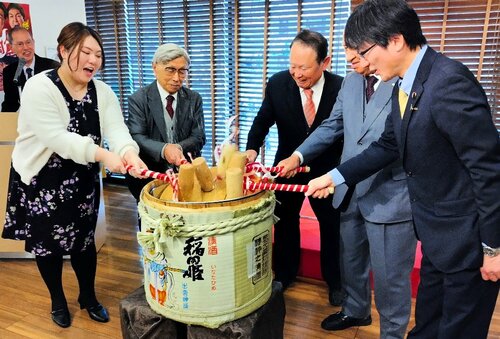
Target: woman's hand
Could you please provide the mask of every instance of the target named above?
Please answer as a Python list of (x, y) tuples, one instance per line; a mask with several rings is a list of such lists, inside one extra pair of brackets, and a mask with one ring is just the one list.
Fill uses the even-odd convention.
[(123, 158), (126, 166), (130, 166), (129, 165), (133, 167), (133, 169), (129, 171), (129, 174), (137, 178), (143, 178), (141, 179), (147, 178), (147, 176), (141, 175), (141, 171), (146, 170), (148, 169), (147, 165), (142, 161), (134, 150), (129, 150), (125, 153)]
[(125, 174), (126, 172), (125, 163), (120, 156), (103, 148), (99, 147), (97, 151), (95, 156), (95, 160), (102, 163), (108, 170), (112, 172)]

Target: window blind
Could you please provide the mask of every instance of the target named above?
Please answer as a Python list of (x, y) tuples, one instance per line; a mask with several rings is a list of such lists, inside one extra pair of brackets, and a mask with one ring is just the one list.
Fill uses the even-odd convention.
[(443, 1), (409, 1), (419, 15), (424, 33), (429, 41), (429, 45), (446, 55), (462, 62), (471, 70), (481, 84), (487, 94), (495, 124), (500, 132), (500, 56), (499, 52), (500, 42), (500, 2), (493, 0), (447, 0)]
[[(183, 47), (189, 52), (191, 60), (190, 70), (186, 85), (202, 95), (207, 141), (202, 153), (207, 160), (212, 159), (213, 149), (227, 138), (230, 132), (226, 126), (228, 119), (236, 115), (234, 123), (238, 130), (236, 140), (241, 150), (245, 149), (248, 132), (262, 101), (266, 82), (275, 73), (288, 68), (289, 44), (298, 31), (306, 28), (321, 32), (329, 42), (332, 59), (332, 71), (345, 76), (346, 64), (341, 41), (343, 28), (350, 11), (350, 1), (330, 0), (300, 0), (296, 1), (280, 0), (254, 0), (206, 1), (184, 0), (161, 1), (145, 0), (114, 1), (110, 0), (86, 0), (87, 23), (97, 29), (105, 41), (104, 47), (107, 60), (106, 69), (101, 74), (102, 79), (111, 86), (119, 97), (124, 113), (127, 118), (127, 97), (139, 88), (148, 84), (154, 80), (151, 63), (154, 52), (161, 43), (173, 42)], [(277, 144), (277, 129), (271, 129), (261, 153), (261, 161), (268, 165), (273, 162)]]
[[(449, 0), (433, 1), (409, 0), (408, 3), (415, 9), (419, 16), (423, 31), (431, 47), (444, 54), (465, 64), (477, 78), (486, 92), (491, 109), (493, 121), (500, 133), (500, 55), (499, 51), (500, 43), (500, 2), (496, 0)], [(353, 7), (357, 6), (362, 0), (352, 0)]]

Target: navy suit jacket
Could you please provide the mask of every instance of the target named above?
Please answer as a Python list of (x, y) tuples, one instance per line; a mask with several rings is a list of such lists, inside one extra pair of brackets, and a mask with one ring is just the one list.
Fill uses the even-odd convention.
[(500, 247), (500, 145), (498, 132), (494, 126), (485, 93), (473, 74), (462, 64), (446, 57), (428, 48), (419, 67), (403, 118), (401, 120), (398, 103), (398, 86), (393, 90), (393, 109), (386, 122), (385, 130), (380, 139), (358, 156), (340, 165), (338, 169), (349, 185), (354, 184), (389, 163), (400, 157), (407, 175), (407, 182), (417, 235), (421, 241), (423, 252), (436, 267), (446, 273), (478, 268), (483, 264), (482, 242), (492, 247)]
[[(304, 114), (300, 94), (300, 90), (288, 70), (277, 73), (270, 78), (266, 87), (264, 100), (254, 120), (248, 136), (247, 148), (259, 152), (260, 147), (262, 146), (271, 126), (276, 124), (278, 132), (278, 145), (274, 164), (290, 156), (305, 139), (329, 116), (342, 84), (343, 77), (324, 71), (325, 82), (322, 95), (313, 124), (309, 129)], [(310, 175), (298, 175), (285, 181), (291, 182), (306, 183), (311, 178), (323, 174), (338, 164), (342, 148), (342, 138), (334, 143), (321, 155), (308, 164), (311, 169)]]
[[(19, 62), (17, 61), (12, 63), (3, 69), (3, 86), (5, 95), (2, 105), (2, 112), (14, 112), (18, 111), (20, 104), (20, 100), (18, 86), (14, 82), (14, 76)], [(59, 63), (57, 61), (47, 58), (41, 57), (35, 54), (35, 66), (33, 74), (37, 74), (43, 71), (59, 67)], [(26, 81), (25, 72), (21, 72), (19, 79), (19, 85), (23, 88)]]

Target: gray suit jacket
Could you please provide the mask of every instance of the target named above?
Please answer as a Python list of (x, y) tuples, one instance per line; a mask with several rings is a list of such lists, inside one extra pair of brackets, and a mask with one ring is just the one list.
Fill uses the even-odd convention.
[(202, 148), (206, 141), (203, 116), (202, 101), (200, 94), (185, 87), (181, 88), (178, 92), (176, 110), (174, 116), (174, 125), (171, 131), (167, 131), (162, 103), (156, 81), (137, 91), (129, 97), (129, 114), (127, 125), (133, 138), (138, 144), (140, 148), (140, 156), (148, 166), (150, 170), (163, 172), (170, 166), (162, 157), (162, 149), (168, 141), (168, 134), (173, 133), (174, 143), (181, 145), (186, 156), (189, 151), (194, 158), (200, 156)]
[[(343, 135), (344, 139), (344, 144), (341, 162), (342, 163), (360, 153), (374, 141), (378, 140), (385, 126), (386, 119), (391, 110), (391, 96), (395, 79), (388, 82), (381, 82), (367, 105), (364, 94), (365, 84), (364, 77), (357, 73), (353, 72), (346, 76), (330, 116), (311, 134), (297, 150), (303, 155), (306, 165), (312, 159), (322, 153), (327, 146)], [(407, 221), (412, 218), (405, 173), (402, 168), (401, 162), (397, 161), (356, 185), (355, 191), (361, 213), (366, 220), (376, 223), (393, 223)], [(333, 204), (337, 208), (344, 199), (348, 187), (344, 184), (336, 187)], [(365, 111), (366, 117), (363, 122), (363, 111)]]

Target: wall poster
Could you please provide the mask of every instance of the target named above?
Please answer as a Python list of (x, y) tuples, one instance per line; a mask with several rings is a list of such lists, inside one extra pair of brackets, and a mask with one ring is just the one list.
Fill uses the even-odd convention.
[(11, 46), (8, 41), (8, 33), (10, 29), (16, 26), (21, 26), (27, 29), (32, 35), (32, 30), (31, 17), (29, 9), (29, 4), (14, 3), (4, 2), (0, 2), (0, 78), (0, 103), (3, 102), (4, 97), (3, 80), (3, 69), (10, 64), (17, 61), (17, 56), (12, 50)]

